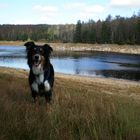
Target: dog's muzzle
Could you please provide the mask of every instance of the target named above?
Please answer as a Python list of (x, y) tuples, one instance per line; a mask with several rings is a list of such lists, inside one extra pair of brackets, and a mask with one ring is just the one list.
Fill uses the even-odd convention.
[(36, 66), (38, 66), (39, 65), (41, 60), (41, 56), (38, 54), (37, 54), (33, 56), (34, 64)]

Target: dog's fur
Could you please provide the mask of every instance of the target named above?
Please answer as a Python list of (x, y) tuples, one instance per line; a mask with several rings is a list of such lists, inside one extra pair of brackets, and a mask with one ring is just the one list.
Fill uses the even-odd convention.
[(40, 45), (35, 45), (34, 42), (31, 41), (24, 44), (25, 47), (26, 45), (27, 58), (27, 62), (29, 66), (30, 70), (29, 77), (29, 82), (32, 94), (32, 98), (33, 97), (35, 102), (37, 101), (37, 97), (40, 96), (45, 96), (46, 102), (49, 103), (50, 103), (52, 96), (53, 87), (54, 81), (54, 70), (49, 58), (51, 53), (53, 50), (48, 44)]

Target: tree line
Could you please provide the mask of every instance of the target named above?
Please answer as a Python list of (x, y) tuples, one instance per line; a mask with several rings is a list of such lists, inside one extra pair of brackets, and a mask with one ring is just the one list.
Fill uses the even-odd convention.
[(40, 41), (57, 42), (72, 42), (73, 40), (73, 34), (75, 26), (76, 25), (71, 24), (67, 25), (53, 25), (42, 24), (38, 25), (0, 25), (0, 40), (3, 41), (24, 41), (29, 40)]
[(129, 18), (125, 18), (120, 16), (116, 16), (113, 20), (110, 14), (105, 21), (101, 21), (99, 20), (96, 22), (92, 20), (90, 20), (87, 22), (81, 22), (80, 20), (77, 22), (75, 31), (74, 36), (74, 42), (87, 43), (96, 43), (103, 44), (101, 43), (119, 44), (140, 44), (140, 13), (137, 15), (133, 15), (133, 16)]
[(77, 24), (55, 25), (39, 24), (41, 25), (0, 25), (0, 40), (3, 41), (23, 41), (30, 40), (39, 41), (58, 42), (62, 42), (89, 43), (97, 43), (102, 44), (106, 43), (113, 44), (140, 44), (140, 12), (136, 15), (131, 16), (133, 17), (128, 18), (117, 16), (113, 19), (111, 15), (108, 15), (106, 19), (102, 21), (100, 20), (99, 20), (95, 22), (94, 20), (90, 20), (86, 22), (78, 20)]

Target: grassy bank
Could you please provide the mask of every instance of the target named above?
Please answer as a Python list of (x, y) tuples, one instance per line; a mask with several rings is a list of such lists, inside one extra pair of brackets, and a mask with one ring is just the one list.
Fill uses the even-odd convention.
[[(59, 51), (57, 50), (64, 51), (99, 51), (112, 52), (121, 53), (136, 54), (140, 54), (140, 45), (124, 45), (108, 44), (91, 44), (75, 43), (48, 43), (49, 44), (54, 48), (52, 49)], [(16, 46), (23, 46), (25, 42), (17, 41), (0, 41), (0, 45), (5, 45), (5, 46), (9, 45), (11, 46), (15, 45)], [(35, 43), (42, 44), (46, 43), (47, 42), (37, 42)]]
[(31, 140), (79, 140), (77, 139), (86, 140), (138, 140), (140, 137), (140, 93), (140, 84), (136, 82), (131, 82), (123, 80), (102, 79), (98, 78), (93, 79), (89, 78), (80, 77), (56, 74), (56, 78), (54, 90), (55, 93), (54, 102), (51, 107), (51, 111), (47, 111), (45, 102), (42, 98), (40, 104), (37, 108), (31, 98), (28, 84), (27, 79), (27, 71), (10, 69), (0, 68), (0, 131), (0, 139), (9, 140), (26, 140), (24, 139)]
[(9, 45), (12, 46), (20, 46), (24, 44), (26, 42), (20, 41), (0, 41), (0, 45), (9, 46)]

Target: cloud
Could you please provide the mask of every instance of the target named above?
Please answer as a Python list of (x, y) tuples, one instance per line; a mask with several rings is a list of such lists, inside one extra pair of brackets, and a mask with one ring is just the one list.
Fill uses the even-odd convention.
[(104, 11), (104, 7), (100, 5), (94, 5), (90, 6), (86, 6), (84, 9), (84, 12), (88, 14), (89, 13), (93, 14), (98, 13), (102, 13)]
[(80, 3), (76, 2), (74, 3), (68, 3), (64, 4), (64, 9), (70, 10), (75, 9), (79, 9), (83, 8), (86, 4), (84, 3)]
[(63, 6), (64, 8), (67, 12), (71, 13), (72, 16), (74, 17), (74, 16), (78, 18), (76, 19), (81, 19), (88, 18), (86, 19), (93, 18), (93, 16), (98, 14), (103, 13), (103, 12), (105, 8), (101, 5), (97, 4), (95, 5), (91, 5), (84, 3), (67, 3)]
[(58, 19), (58, 16), (59, 18), (61, 14), (58, 8), (59, 7), (54, 6), (44, 5), (35, 5), (33, 8), (33, 9), (39, 16), (39, 20), (44, 23), (45, 22), (46, 23), (47, 22), (49, 24), (58, 23), (60, 23), (55, 20)]
[(57, 7), (53, 6), (44, 6), (40, 5), (36, 5), (32, 8), (35, 10), (39, 12), (43, 12), (54, 13), (58, 12), (58, 11)]
[(38, 15), (40, 21), (44, 23), (44, 22), (50, 24), (63, 24), (69, 22), (70, 19), (71, 21), (71, 23), (76, 23), (78, 19), (82, 20), (86, 20), (94, 18), (100, 14), (102, 14), (105, 8), (101, 5), (91, 5), (84, 3), (80, 3), (77, 2), (73, 3), (66, 3), (58, 7), (57, 6), (41, 5), (37, 5), (33, 6), (33, 10), (37, 13), (35, 14)]
[(71, 10), (77, 11), (77, 13), (83, 12), (88, 14), (89, 13), (99, 13), (103, 12), (104, 8), (102, 5), (97, 5), (99, 4), (93, 5), (89, 5), (85, 3), (66, 3), (64, 6), (64, 7), (66, 10), (70, 10), (73, 11)]
[(110, 4), (108, 4), (112, 7), (121, 8), (122, 6), (122, 8), (126, 7), (127, 9), (127, 7), (134, 8), (139, 8), (140, 6), (140, 0), (120, 0), (122, 1), (118, 0), (110, 0)]

